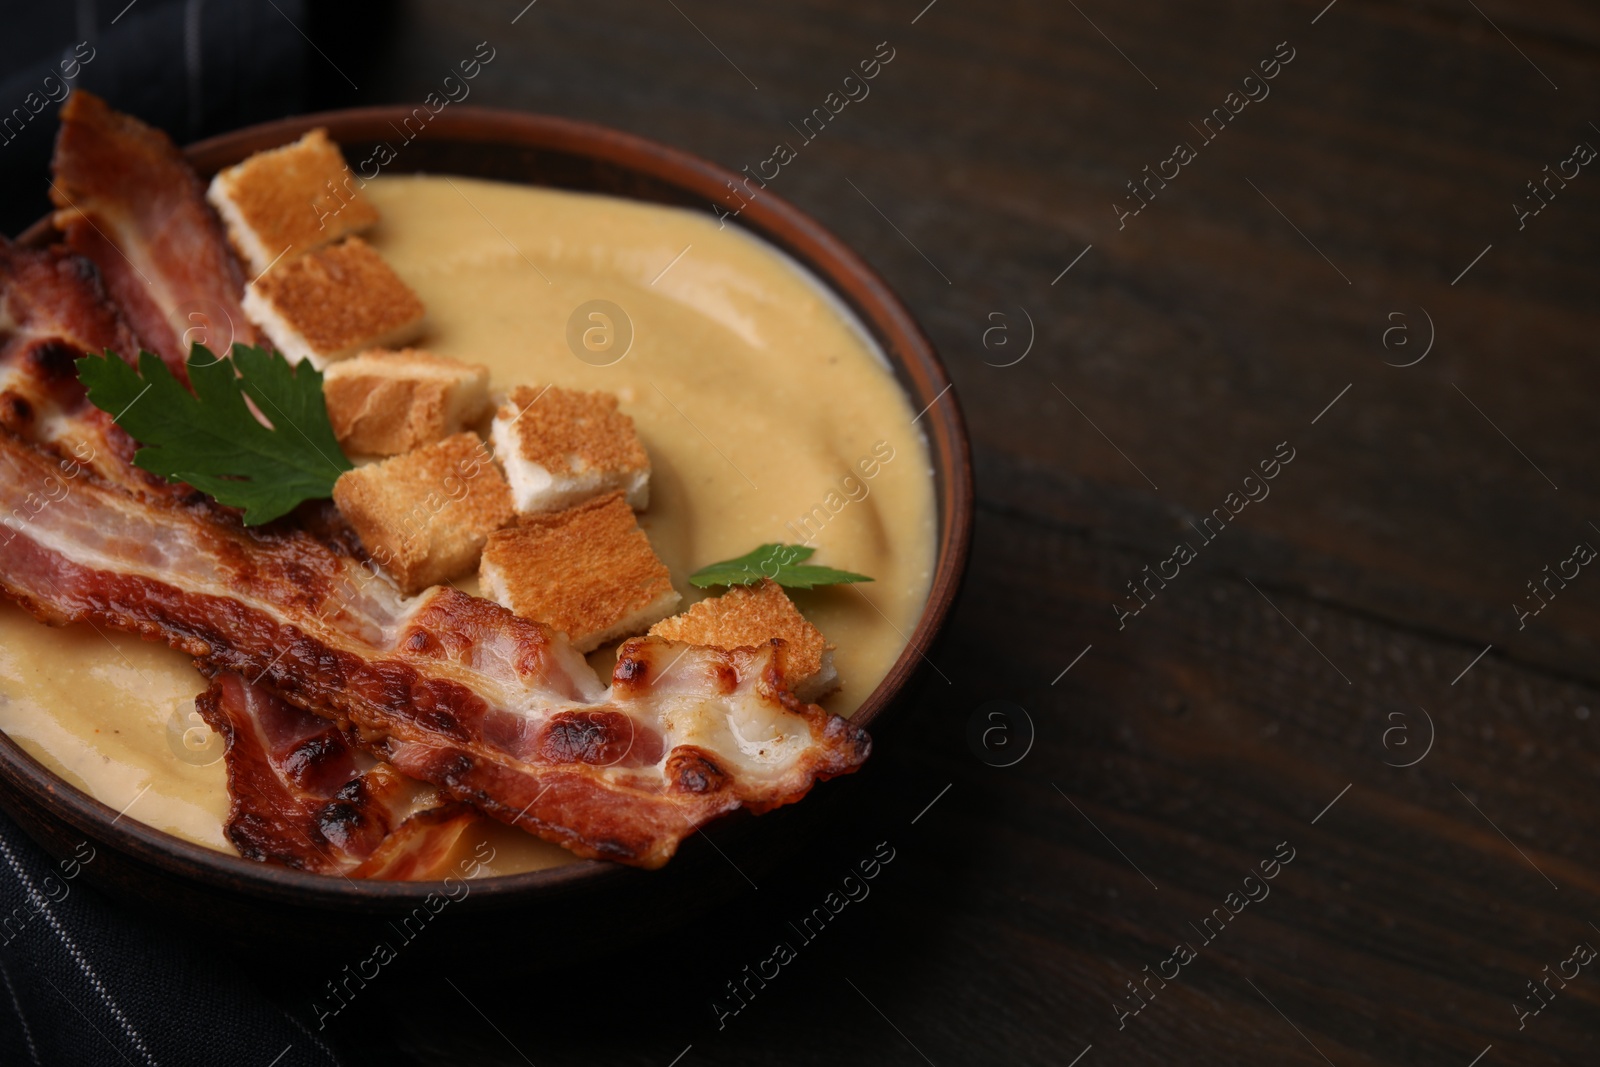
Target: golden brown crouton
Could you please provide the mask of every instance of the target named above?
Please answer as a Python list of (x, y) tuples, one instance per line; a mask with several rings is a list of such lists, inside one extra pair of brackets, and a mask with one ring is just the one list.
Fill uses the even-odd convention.
[(287, 261), (248, 285), (241, 307), (292, 363), (307, 359), (318, 369), (363, 349), (399, 345), (413, 338), (421, 328), (425, 311), (420, 300), (370, 245), (357, 236)]
[(551, 386), (540, 389), (519, 385), (496, 414), (491, 433), (497, 456), (507, 473), (517, 512), (527, 514), (557, 511), (611, 490), (623, 490), (630, 506), (641, 510), (648, 505), (649, 458), (638, 438), (631, 418), (618, 410), (618, 399), (610, 393), (577, 391)]
[(321, 128), (310, 131), (294, 143), (254, 154), (241, 163), (223, 170), (213, 178), (206, 195), (225, 223), (231, 240), (253, 274), (259, 274), (281, 258), (288, 259), (368, 228), (378, 221), (378, 213), (351, 173), (337, 146)]
[(832, 649), (818, 629), (802, 616), (781, 586), (769, 579), (764, 579), (756, 586), (735, 586), (723, 595), (701, 601), (682, 614), (661, 621), (650, 629), (650, 636), (724, 649), (765, 646), (774, 637), (785, 641), (783, 659), (785, 680), (797, 697), (808, 702), (818, 700), (838, 688), (839, 682), (832, 660)]
[(488, 407), (488, 368), (415, 349), (392, 351), (373, 349), (329, 366), (324, 377), (324, 394), (333, 430), (346, 453), (377, 456), (396, 455), (462, 431), (483, 416)]
[(340, 476), (333, 490), (334, 502), (360, 537), (365, 549), (408, 595), (471, 572), (477, 564), (488, 536), (513, 518), (507, 486), (481, 440), (475, 434), (463, 433), (388, 460), (354, 469)]
[(656, 556), (620, 490), (557, 513), (523, 518), (520, 524), (492, 533), (483, 554), (480, 575), (483, 592), (520, 615), (567, 634), (575, 648), (586, 653), (606, 642), (640, 632), (672, 611), (680, 601), (666, 568)]

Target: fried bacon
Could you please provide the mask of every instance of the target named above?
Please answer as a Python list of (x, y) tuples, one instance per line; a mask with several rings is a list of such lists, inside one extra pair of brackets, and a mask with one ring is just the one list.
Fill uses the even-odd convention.
[(50, 193), (57, 210), (55, 222), (70, 248), (94, 262), (104, 277), (111, 297), (141, 345), (160, 355), (180, 380), (186, 380), (185, 364), (191, 341), (200, 340), (221, 354), (231, 341), (255, 344), (258, 334), (239, 306), (245, 282), (239, 265), (228, 246), (220, 221), (205, 200), (203, 185), (166, 134), (109, 108), (100, 98), (79, 89), (62, 105)]
[(367, 750), (446, 795), (585, 856), (655, 868), (668, 861), (683, 838), (715, 817), (742, 806), (760, 812), (800, 799), (815, 781), (856, 770), (871, 748), (865, 732), (787, 693), (777, 669), (783, 646), (727, 652), (645, 638), (623, 644), (610, 690), (605, 690), (565, 638), (481, 599), (441, 586), (408, 600), (360, 561), (289, 527), (247, 530), (231, 517), (199, 505), (156, 506), (85, 475), (29, 518), (24, 500), (40, 496), (56, 469), (50, 458), (0, 429), (0, 519), (12, 532), (0, 555), (0, 588), (46, 623), (89, 622), (166, 641), (196, 658), (203, 671), (243, 673), (295, 705), (355, 731)]
[(408, 815), (414, 784), (389, 766), (361, 756), (351, 738), (338, 725), (296, 707), (233, 673), (222, 673), (196, 701), (200, 716), (224, 739), (231, 806), (225, 832), (242, 856), (316, 872), (356, 877), (400, 879), (435, 878), (449, 872), (451, 859), (463, 835), (481, 823), (482, 815), (458, 801), (424, 808)]
[(0, 237), (0, 426), (55, 453), (65, 478), (84, 468), (137, 494), (172, 496), (180, 491), (160, 478), (132, 467), (135, 444), (108, 414), (92, 407), (77, 377), (74, 361), (85, 353), (111, 348), (128, 357), (138, 350), (132, 336), (108, 301), (93, 263), (59, 246), (40, 250), (23, 248)]

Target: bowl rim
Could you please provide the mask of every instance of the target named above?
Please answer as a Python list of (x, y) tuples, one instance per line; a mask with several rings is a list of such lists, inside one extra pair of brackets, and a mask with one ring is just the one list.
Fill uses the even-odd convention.
[[(852, 716), (852, 721), (869, 728), (908, 686), (951, 611), (967, 567), (974, 515), (974, 489), (969, 438), (954, 387), (930, 340), (886, 282), (853, 250), (818, 222), (763, 186), (732, 221), (792, 257), (852, 310), (885, 352), (898, 383), (911, 399), (928, 404), (913, 422), (925, 419), (938, 514), (935, 565), (925, 606), (907, 643), (883, 679)], [(10, 736), (0, 731), (0, 776), (88, 837), (171, 875), (271, 902), (334, 909), (384, 901), (415, 902), (443, 891), (449, 880), (418, 881), (353, 880), (252, 861), (202, 846), (128, 818), (45, 767)], [(704, 200), (706, 213), (732, 208), (725, 193), (747, 177), (678, 148), (599, 124), (534, 112), (472, 106), (451, 106), (432, 117), (415, 139), (521, 148), (607, 164)], [(398, 104), (309, 113), (243, 127), (189, 145), (182, 151), (203, 178), (259, 149), (282, 145), (319, 126), (339, 143), (378, 143), (414, 110)], [(605, 861), (583, 859), (543, 870), (471, 879), (471, 895), (487, 902), (657, 875)], [(56, 234), (48, 215), (16, 238), (23, 245), (47, 244)], [(609, 194), (652, 203), (651, 198), (623, 190)], [(391, 173), (451, 173), (418, 171), (398, 165)], [(513, 184), (547, 184), (513, 177)]]

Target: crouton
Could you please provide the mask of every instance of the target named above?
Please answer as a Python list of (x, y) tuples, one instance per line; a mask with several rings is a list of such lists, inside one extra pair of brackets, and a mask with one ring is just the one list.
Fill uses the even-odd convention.
[(488, 536), (514, 518), (507, 486), (480, 439), (472, 433), (462, 433), (382, 462), (361, 466), (340, 476), (333, 489), (334, 502), (360, 537), (365, 549), (407, 595), (467, 574), (476, 567)]
[(637, 634), (675, 610), (681, 598), (672, 586), (666, 566), (658, 559), (620, 490), (561, 512), (523, 518), (519, 524), (492, 533), (483, 552), (480, 576), (483, 591), (519, 616), (538, 621), (567, 634), (574, 648), (586, 653), (607, 642)]
[(458, 433), (481, 418), (488, 410), (488, 368), (415, 349), (392, 351), (373, 349), (329, 366), (324, 377), (324, 396), (333, 430), (346, 453), (374, 456), (394, 456)]
[(619, 411), (616, 397), (608, 393), (575, 391), (551, 386), (539, 389), (520, 385), (514, 390), (493, 421), (491, 435), (497, 457), (506, 471), (516, 509), (521, 515), (557, 511), (611, 490), (622, 490), (630, 507), (643, 510), (648, 504), (649, 459), (637, 436), (632, 419)]
[(765, 646), (773, 637), (784, 640), (783, 675), (792, 692), (803, 701), (814, 702), (837, 690), (840, 685), (832, 654), (834, 646), (828, 644), (819, 630), (802, 616), (781, 586), (767, 578), (755, 586), (734, 586), (726, 594), (701, 601), (682, 614), (660, 621), (649, 630), (650, 636), (724, 649)]
[(367, 348), (399, 346), (416, 337), (425, 316), (422, 302), (377, 253), (360, 237), (350, 237), (337, 244), (289, 260), (247, 286), (241, 307), (292, 363), (308, 360), (318, 369)]
[(223, 220), (231, 241), (253, 275), (259, 275), (281, 258), (302, 254), (366, 229), (378, 222), (378, 213), (356, 182), (338, 148), (319, 127), (292, 144), (254, 154), (241, 163), (217, 173), (206, 195)]

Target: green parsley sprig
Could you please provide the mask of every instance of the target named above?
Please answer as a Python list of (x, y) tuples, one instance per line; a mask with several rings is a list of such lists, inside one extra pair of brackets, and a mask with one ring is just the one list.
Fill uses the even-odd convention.
[(712, 564), (690, 576), (689, 581), (697, 587), (747, 585), (759, 583), (762, 578), (768, 578), (785, 587), (808, 589), (827, 585), (873, 581), (869, 576), (802, 562), (814, 554), (815, 549), (807, 546), (770, 543), (762, 545), (746, 555)]
[[(172, 481), (186, 483), (228, 506), (242, 508), (245, 525), (259, 525), (285, 515), (304, 501), (329, 498), (338, 475), (352, 468), (333, 433), (324, 400), (321, 373), (307, 362), (294, 366), (279, 352), (235, 344), (230, 358), (219, 358), (203, 345), (195, 344), (187, 364), (192, 393), (179, 382), (156, 354), (142, 350), (136, 369), (108, 349), (103, 356), (86, 356), (75, 363), (92, 404), (110, 414), (142, 446), (133, 458), (136, 466)], [(272, 425), (264, 425), (246, 403), (246, 396)]]

